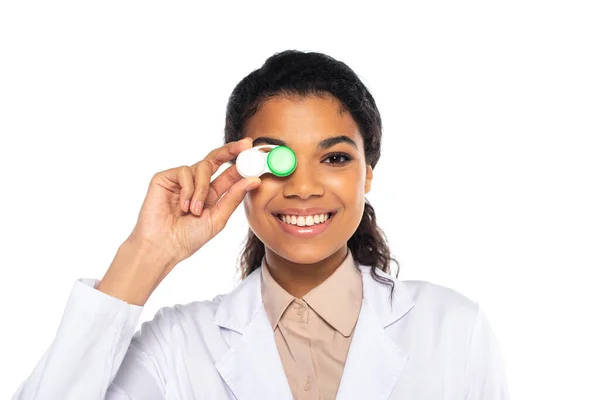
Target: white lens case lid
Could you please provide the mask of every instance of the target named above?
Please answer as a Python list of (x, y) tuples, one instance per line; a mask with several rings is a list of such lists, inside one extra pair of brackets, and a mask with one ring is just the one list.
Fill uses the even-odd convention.
[(244, 178), (261, 176), (265, 173), (270, 172), (267, 162), (268, 152), (259, 151), (263, 148), (268, 148), (272, 149), (279, 146), (275, 145), (264, 145), (262, 146), (257, 146), (244, 151), (237, 156), (236, 163), (236, 168), (240, 175)]

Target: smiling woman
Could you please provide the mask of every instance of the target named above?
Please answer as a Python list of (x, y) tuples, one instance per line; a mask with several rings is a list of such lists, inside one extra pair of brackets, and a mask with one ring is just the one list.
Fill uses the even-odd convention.
[[(379, 159), (382, 130), (381, 119), (374, 98), (353, 71), (345, 64), (323, 54), (286, 51), (271, 57), (262, 67), (245, 77), (233, 91), (227, 108), (225, 143), (251, 136), (254, 145), (269, 144), (289, 146), (297, 154), (298, 166), (293, 174), (285, 180), (266, 175), (261, 185), (246, 198), (244, 205), (250, 228), (241, 260), (242, 276), (246, 277), (259, 266), (263, 257), (276, 276), (283, 268), (286, 272), (278, 277), (283, 287), (299, 297), (323, 281), (340, 265), (346, 254), (347, 246), (358, 263), (371, 266), (371, 277), (390, 286), (393, 292), (394, 281), (376, 273), (377, 268), (389, 274), (392, 259), (383, 233), (377, 228), (375, 212), (364, 196), (369, 192), (374, 168)], [(296, 281), (293, 285), (286, 283), (286, 276)], [(326, 223), (314, 226), (315, 219)]]
[[(136, 226), (101, 281), (80, 279), (75, 283), (55, 340), (34, 371), (15, 394), (15, 399), (184, 399), (379, 399), (508, 400), (502, 359), (489, 323), (476, 303), (451, 289), (421, 281), (403, 281), (389, 272), (392, 259), (383, 232), (377, 227), (375, 211), (366, 199), (381, 152), (382, 122), (376, 103), (364, 84), (347, 65), (321, 53), (286, 51), (270, 57), (263, 66), (242, 79), (231, 94), (226, 113), (225, 144), (194, 165), (164, 170), (153, 177)], [(204, 301), (164, 308), (134, 333), (144, 303), (166, 275), (181, 261), (191, 256), (223, 229), (234, 210), (242, 203), (250, 227), (240, 260), (243, 281), (232, 292)], [(286, 146), (295, 161), (282, 173), (242, 177), (233, 164), (212, 181), (217, 168), (235, 158), (263, 145)]]
[[(259, 141), (267, 131), (270, 137), (290, 147), (295, 152), (297, 159), (297, 168), (289, 177), (281, 178), (270, 175), (265, 175), (260, 186), (245, 197), (244, 206), (250, 227), (248, 243), (257, 249), (250, 248), (245, 251), (257, 258), (244, 260), (244, 277), (259, 266), (263, 256), (274, 274), (279, 270), (286, 269), (289, 277), (306, 282), (307, 286), (302, 288), (284, 281), (283, 286), (294, 286), (295, 296), (301, 297), (324, 280), (342, 263), (347, 251), (347, 244), (365, 215), (365, 195), (369, 190), (372, 177), (372, 166), (366, 163), (362, 136), (359, 129), (350, 114), (337, 112), (341, 104), (333, 98), (312, 96), (304, 98), (275, 97), (265, 101), (254, 116), (248, 121), (244, 135)], [(388, 254), (387, 246), (378, 240), (373, 250)], [(322, 213), (329, 217), (326, 224), (315, 226), (311, 221), (320, 220)], [(365, 224), (374, 228), (373, 222), (365, 219)], [(355, 249), (350, 248), (354, 256), (360, 256)], [(280, 223), (282, 214), (287, 223)], [(344, 132), (344, 136), (335, 136), (340, 132)]]

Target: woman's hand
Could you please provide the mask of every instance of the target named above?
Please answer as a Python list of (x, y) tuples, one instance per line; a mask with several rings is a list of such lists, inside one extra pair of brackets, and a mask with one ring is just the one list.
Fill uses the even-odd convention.
[(236, 142), (231, 142), (210, 152), (204, 159), (191, 166), (184, 166), (157, 173), (152, 179), (135, 227), (131, 236), (137, 240), (146, 241), (170, 255), (175, 262), (179, 262), (191, 256), (224, 228), (231, 215), (243, 200), (246, 193), (260, 185), (260, 178), (242, 178), (233, 164), (211, 182), (211, 177), (223, 163), (230, 161), (243, 151), (252, 147), (252, 139), (246, 138)]
[(236, 142), (231, 142), (210, 152), (204, 159), (191, 166), (183, 166), (163, 171), (154, 175), (151, 181), (136, 224), (130, 236), (122, 246), (102, 281), (97, 289), (135, 304), (144, 303), (155, 288), (178, 263), (191, 256), (221, 231), (234, 211), (243, 200), (247, 192), (259, 186), (261, 182), (259, 178), (242, 178), (233, 164), (211, 182), (211, 178), (222, 164), (232, 160), (241, 152), (252, 147), (252, 139), (246, 138)]

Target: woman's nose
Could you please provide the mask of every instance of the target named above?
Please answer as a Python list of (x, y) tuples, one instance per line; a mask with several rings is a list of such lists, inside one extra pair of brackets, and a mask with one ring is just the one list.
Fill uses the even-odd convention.
[(307, 199), (312, 196), (322, 196), (324, 193), (324, 187), (317, 171), (311, 166), (309, 161), (299, 160), (294, 172), (286, 178), (282, 178), (285, 180), (283, 190), (284, 197), (298, 197), (302, 199)]

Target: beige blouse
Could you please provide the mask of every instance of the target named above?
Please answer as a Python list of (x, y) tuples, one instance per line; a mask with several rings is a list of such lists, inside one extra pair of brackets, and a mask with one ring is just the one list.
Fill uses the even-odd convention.
[(294, 400), (302, 400), (335, 399), (341, 378), (349, 348), (362, 303), (362, 277), (349, 250), (347, 257), (331, 276), (300, 299), (295, 298), (279, 285), (270, 274), (264, 258), (261, 265), (262, 279), (262, 297), (268, 318), (274, 331), (275, 340)]

